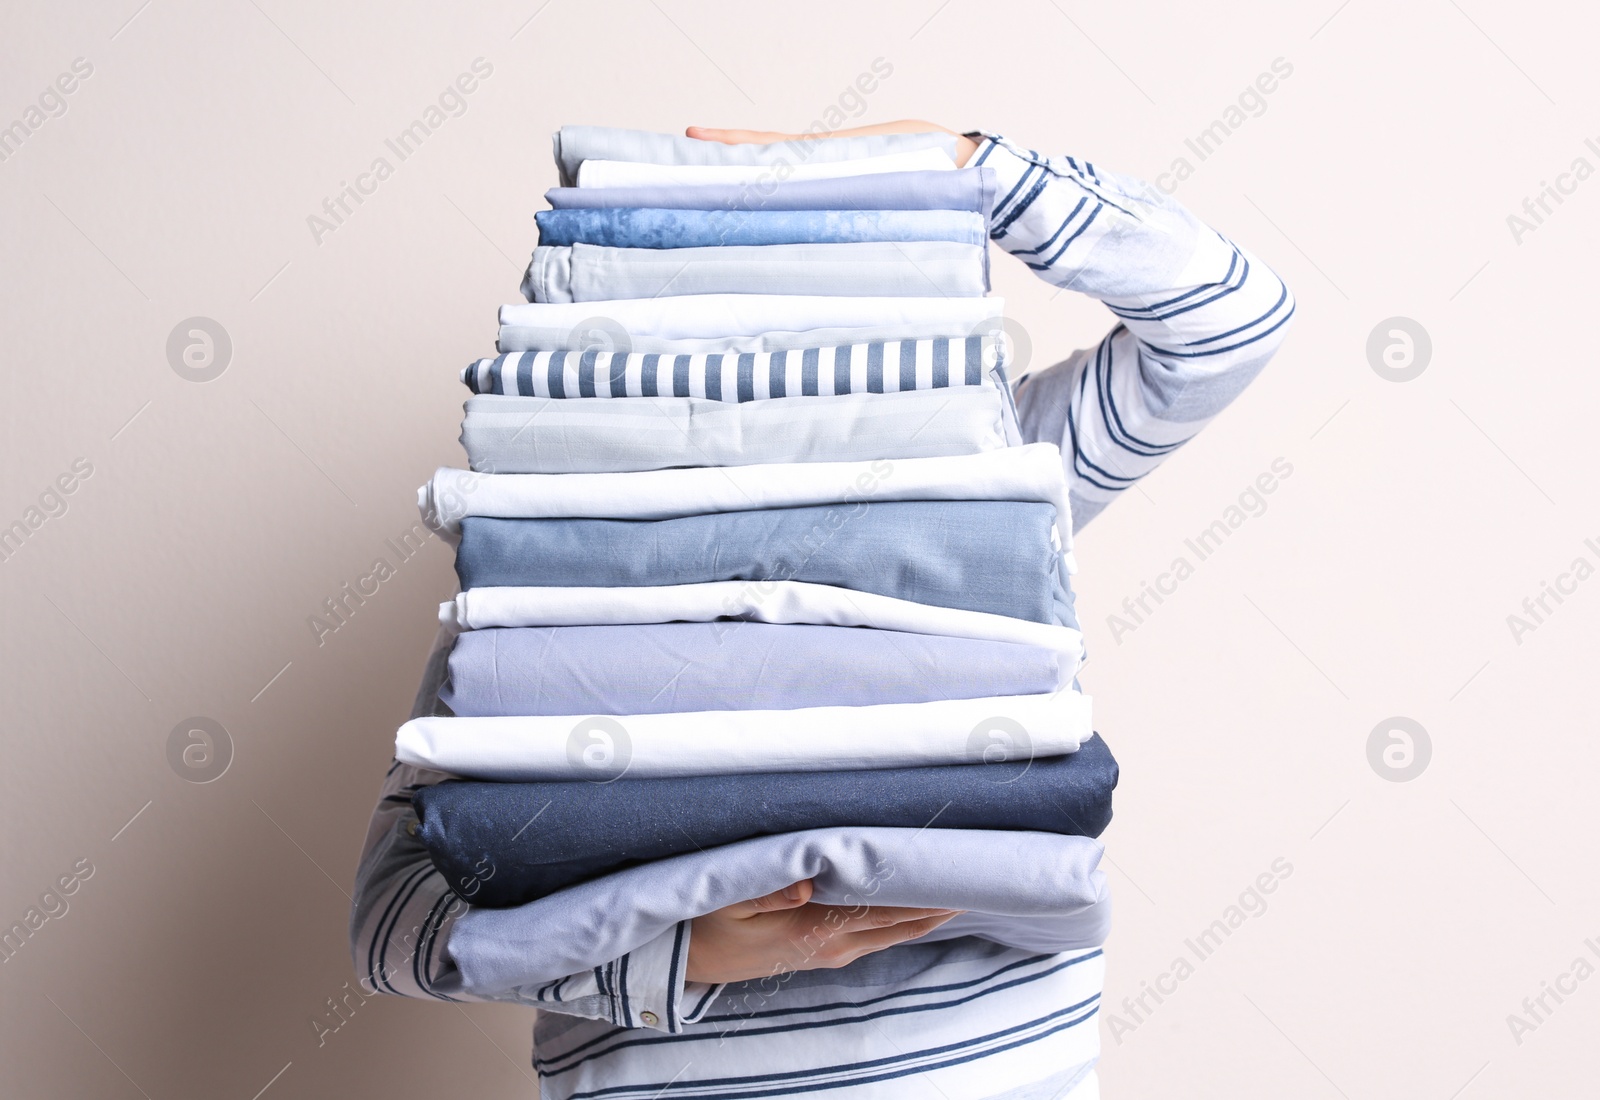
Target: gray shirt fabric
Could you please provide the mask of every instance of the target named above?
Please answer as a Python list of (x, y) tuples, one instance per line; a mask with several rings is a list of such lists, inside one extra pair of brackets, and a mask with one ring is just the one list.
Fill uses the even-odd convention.
[(837, 394), (734, 403), (691, 397), (636, 397), (625, 400), (560, 399), (484, 394), (467, 399), (460, 439), (473, 471), (489, 473), (561, 473), (628, 472), (692, 465), (711, 466), (928, 457), (978, 453), (1007, 445), (1003, 401), (997, 387), (984, 385), (886, 394)]

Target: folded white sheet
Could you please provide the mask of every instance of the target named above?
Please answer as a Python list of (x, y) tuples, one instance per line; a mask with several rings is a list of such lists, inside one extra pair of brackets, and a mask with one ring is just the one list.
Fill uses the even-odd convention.
[(872, 501), (957, 500), (1033, 501), (1054, 504), (1063, 540), (1072, 527), (1060, 451), (1052, 444), (1040, 443), (969, 455), (891, 460), (785, 463), (732, 467), (692, 468), (623, 473), (526, 474), (482, 474), (444, 466), (419, 490), (418, 504), (427, 525), (454, 537), (463, 517), (532, 518), (585, 517), (624, 519), (662, 519), (701, 514)]
[(673, 339), (719, 339), (779, 332), (882, 326), (938, 324), (952, 334), (977, 333), (980, 327), (1003, 316), (1004, 299), (993, 297), (941, 298), (911, 297), (872, 297), (748, 294), (706, 294), (636, 299), (617, 299), (576, 303), (513, 303), (500, 306), (499, 321), (504, 328), (549, 331), (610, 328), (622, 333)]
[(1067, 689), (1053, 694), (783, 710), (704, 711), (622, 716), (423, 717), (406, 722), (396, 734), (396, 758), (404, 763), (487, 781), (593, 780), (597, 771), (584, 755), (600, 742), (608, 746), (605, 776), (654, 777), (846, 770), (979, 763), (998, 745), (1015, 760), (1072, 754), (1093, 733), (1091, 698)]
[(928, 149), (841, 161), (774, 165), (675, 165), (596, 159), (584, 160), (577, 169), (577, 185), (581, 187), (690, 186), (708, 184), (734, 184), (769, 185), (789, 180), (810, 180), (891, 172), (956, 169), (955, 162), (942, 148)]
[(440, 605), (440, 623), (457, 631), (503, 627), (618, 625), (671, 622), (709, 622), (724, 618), (778, 624), (811, 624), (860, 627), (1041, 646), (1061, 652), (1065, 683), (1071, 683), (1083, 656), (1082, 634), (1073, 628), (1032, 622), (1008, 616), (932, 606), (873, 593), (799, 581), (729, 581), (676, 585), (620, 587), (491, 587), (471, 589)]

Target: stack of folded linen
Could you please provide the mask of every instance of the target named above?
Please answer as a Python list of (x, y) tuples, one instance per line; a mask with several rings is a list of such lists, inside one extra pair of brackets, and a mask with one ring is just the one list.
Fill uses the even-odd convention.
[(812, 878), (818, 903), (930, 906), (965, 910), (934, 936), (978, 935), (1031, 951), (1089, 949), (1104, 941), (1109, 906), (1095, 838), (1107, 824), (1117, 769), (1075, 684), (1083, 649), (1067, 593), (1071, 528), (1060, 454), (1051, 444), (1021, 445), (1004, 370), (999, 299), (985, 297), (991, 171), (955, 168), (941, 134), (817, 141), (776, 181), (774, 147), (731, 147), (626, 131), (565, 127), (555, 142), (564, 186), (551, 191), (520, 304), (502, 307), (498, 356), (470, 364), (463, 438), (470, 469), (440, 469), (419, 494), (425, 520), (456, 545), (460, 593), (440, 610), (453, 638), (434, 710), (399, 729), (397, 759), (458, 778), (415, 791), (418, 833), (438, 869), (469, 906), (447, 944), (465, 991), (488, 996), (552, 981), (634, 953), (711, 910)]

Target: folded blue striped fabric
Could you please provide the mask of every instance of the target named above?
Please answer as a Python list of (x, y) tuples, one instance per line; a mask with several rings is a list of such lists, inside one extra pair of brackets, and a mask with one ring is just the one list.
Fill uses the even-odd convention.
[(942, 150), (953, 157), (956, 149), (956, 136), (940, 131), (870, 135), (804, 136), (769, 144), (731, 144), (639, 130), (582, 125), (566, 125), (552, 136), (553, 151), (563, 185), (573, 185), (579, 165), (586, 160), (628, 161), (669, 165), (767, 165), (775, 167), (805, 163), (829, 163), (911, 152), (929, 148)]
[(565, 246), (581, 243), (622, 248), (669, 248), (888, 241), (949, 241), (980, 246), (987, 242), (987, 219), (971, 211), (939, 210), (768, 210), (742, 211), (639, 208), (541, 210), (535, 214), (540, 246)]
[(455, 566), (462, 590), (497, 586), (608, 587), (747, 581), (799, 580), (870, 592), (929, 605), (1000, 614), (1035, 622), (1074, 625), (1058, 573), (1059, 553), (1051, 541), (1056, 517), (1053, 505), (1034, 502), (966, 500), (962, 501), (888, 501), (715, 513), (660, 520), (578, 519), (514, 519), (468, 516), (463, 519)]
[(993, 336), (962, 336), (764, 352), (680, 355), (586, 351), (525, 351), (477, 360), (462, 371), (462, 380), (473, 393), (552, 398), (615, 397), (691, 397), (733, 402), (792, 396), (821, 396), (852, 393), (884, 393), (992, 384), (991, 374), (1001, 349)]
[(827, 625), (677, 622), (650, 624), (486, 629), (464, 633), (454, 644), (440, 697), (457, 716), (621, 715), (738, 710), (783, 710), (1047, 694), (1061, 689), (1061, 656), (1055, 650), (1020, 644)]
[(940, 829), (1018, 830), (1096, 837), (1108, 826), (1119, 767), (1103, 740), (1095, 734), (1075, 754), (1031, 760), (856, 771), (633, 779), (624, 776), (611, 782), (496, 782), (448, 781), (416, 791), (412, 801), (421, 823), (417, 833), (446, 882), (477, 906), (497, 908), (520, 905), (628, 866), (756, 837), (821, 828), (868, 826), (920, 829), (937, 820)]
[(994, 169), (980, 167), (946, 171), (877, 173), (820, 180), (772, 180), (757, 184), (715, 184), (694, 186), (566, 187), (547, 190), (545, 198), (554, 209), (594, 209), (639, 208), (723, 210), (750, 209), (785, 210), (968, 210), (987, 217), (992, 209), (996, 183)]

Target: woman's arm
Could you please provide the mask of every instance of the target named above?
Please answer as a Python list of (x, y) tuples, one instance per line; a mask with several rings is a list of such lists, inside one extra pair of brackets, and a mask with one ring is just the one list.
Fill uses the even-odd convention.
[[(602, 966), (533, 987), (511, 987), (506, 992), (478, 996), (465, 990), (448, 948), (453, 925), (470, 909), (471, 883), (454, 890), (433, 865), (426, 847), (417, 838), (412, 793), (449, 777), (392, 760), (373, 813), (355, 880), (350, 931), (353, 958), (363, 991), (451, 1001), (503, 1001), (607, 1021), (614, 1025), (677, 1032), (683, 1024), (696, 1022), (714, 1002), (724, 983), (803, 969), (843, 966), (863, 955), (926, 934), (956, 915), (947, 910), (862, 907), (846, 910), (810, 904), (811, 884), (804, 881), (764, 898), (741, 903), (675, 926), (654, 940)], [(411, 713), (413, 718), (438, 711), (437, 696), (453, 634), (439, 632)]]
[(644, 1027), (673, 1032), (699, 1018), (713, 1002), (721, 987), (688, 980), (689, 925), (685, 921), (655, 940), (603, 966), (531, 988), (519, 988), (488, 996), (466, 992), (447, 948), (454, 923), (470, 909), (467, 899), (447, 884), (412, 831), (416, 818), (410, 796), (419, 787), (444, 780), (445, 776), (393, 762), (375, 810), (356, 879), (351, 928), (352, 953), (362, 989), (369, 994), (384, 993), (449, 1001), (503, 1001), (607, 1021), (620, 1027)]
[[(1206, 425), (1260, 372), (1280, 344), (1295, 306), (1289, 290), (1267, 266), (1203, 223), (1181, 205), (1142, 181), (1106, 172), (1073, 157), (1047, 157), (995, 136), (973, 133), (961, 139), (958, 164), (988, 167), (998, 175), (997, 200), (990, 222), (990, 238), (1050, 284), (1104, 301), (1119, 322), (1100, 343), (1017, 381), (1015, 395), (1024, 438), (1029, 442), (1053, 442), (1061, 448), (1071, 491), (1074, 527), (1079, 528)], [(690, 128), (688, 136), (728, 142), (791, 140), (799, 135)], [(839, 132), (834, 136), (935, 130), (954, 133), (929, 122), (909, 120)]]
[[(469, 910), (471, 887), (453, 890), (433, 865), (427, 850), (415, 834), (417, 818), (411, 802), (414, 791), (449, 777), (392, 760), (371, 819), (355, 881), (350, 930), (352, 955), (363, 991), (451, 1001), (509, 1001), (573, 1015), (606, 1020), (618, 1026), (641, 1026), (674, 1031), (708, 1009), (720, 987), (687, 981), (689, 930), (687, 922), (628, 954), (601, 967), (533, 988), (485, 997), (465, 992), (447, 947), (454, 923)], [(413, 718), (435, 713), (453, 633), (439, 631), (411, 712)]]
[(1259, 373), (1283, 341), (1295, 304), (1285, 284), (1263, 263), (1203, 223), (1174, 200), (1141, 181), (1097, 170), (1093, 164), (1070, 157), (1045, 157), (995, 136), (984, 136), (969, 164), (990, 166), (998, 175), (997, 204), (991, 216), (990, 238), (1049, 283), (1102, 300), (1119, 322), (1100, 343), (1017, 381), (1015, 393), (1024, 438), (1059, 444), (1068, 476), (1075, 529), (1083, 525), (1201, 429)]

